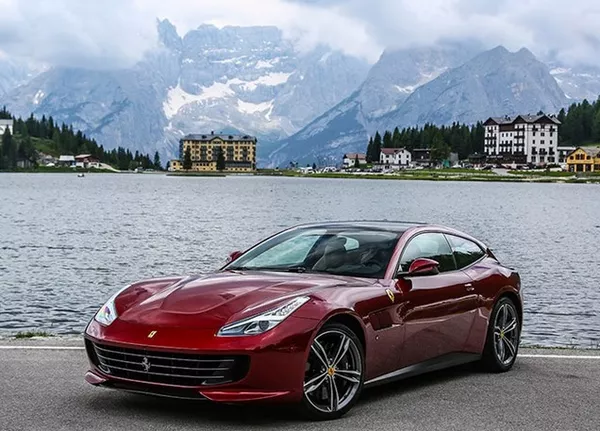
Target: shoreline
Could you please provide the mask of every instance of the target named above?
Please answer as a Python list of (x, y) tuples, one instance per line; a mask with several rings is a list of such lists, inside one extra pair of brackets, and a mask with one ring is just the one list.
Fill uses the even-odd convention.
[[(359, 179), (372, 180), (415, 181), (449, 181), (472, 182), (538, 183), (587, 184), (600, 184), (600, 176), (582, 177), (563, 175), (536, 175), (535, 173), (498, 175), (492, 172), (483, 173), (479, 172), (451, 172), (443, 170), (439, 173), (414, 171), (396, 174), (358, 173), (326, 173), (304, 174), (287, 171), (262, 171), (245, 173), (233, 172), (169, 172), (159, 171), (143, 172), (144, 175), (163, 175), (169, 177), (179, 177), (216, 178), (250, 176), (263, 177), (310, 178), (345, 180), (355, 180)], [(131, 171), (93, 170), (89, 171), (81, 170), (74, 171), (62, 170), (47, 170), (32, 170), (0, 171), (0, 174), (76, 174), (80, 173), (91, 174), (141, 174)]]
[(542, 175), (538, 176), (529, 174), (520, 176), (513, 174), (508, 175), (467, 173), (448, 174), (444, 173), (437, 174), (433, 173), (429, 174), (367, 174), (330, 173), (316, 174), (263, 173), (255, 173), (254, 176), (266, 176), (304, 178), (337, 179), (356, 179), (379, 180), (410, 181), (420, 180), (427, 181), (496, 182), (525, 183), (553, 183), (576, 184), (595, 184), (600, 183), (600, 176), (596, 178), (591, 177), (583, 178), (578, 178), (574, 176), (546, 176)]

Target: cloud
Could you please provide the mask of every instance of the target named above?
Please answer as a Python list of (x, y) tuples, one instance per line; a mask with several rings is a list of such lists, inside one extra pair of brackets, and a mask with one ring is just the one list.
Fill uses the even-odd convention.
[(513, 51), (525, 46), (541, 57), (553, 53), (561, 60), (571, 63), (583, 63), (600, 65), (598, 53), (600, 46), (596, 41), (597, 23), (600, 19), (600, 3), (596, 0), (571, 0), (567, 3), (561, 0), (371, 0), (337, 0), (349, 16), (362, 18), (368, 25), (368, 33), (379, 45), (404, 47), (422, 44), (432, 44), (449, 39), (475, 39), (490, 47), (502, 44)]
[(568, 63), (600, 64), (598, 34), (595, 29), (600, 18), (600, 4), (595, 0), (570, 0), (568, 4), (557, 0), (264, 0), (257, 1), (240, 0), (85, 0), (0, 0), (0, 51), (11, 56), (20, 56), (52, 64), (94, 68), (130, 66), (141, 58), (146, 51), (156, 46), (156, 18), (167, 18), (176, 25), (181, 35), (205, 22), (220, 25), (276, 25), (302, 49), (307, 49), (320, 42), (371, 62), (376, 61), (384, 47), (404, 47), (430, 44), (449, 39), (475, 39), (490, 47), (502, 44), (512, 50), (525, 46), (538, 55), (552, 55)]

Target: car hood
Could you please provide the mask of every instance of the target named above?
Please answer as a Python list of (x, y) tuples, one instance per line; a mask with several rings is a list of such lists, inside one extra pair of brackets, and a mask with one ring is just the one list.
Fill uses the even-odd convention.
[(128, 292), (125, 297), (136, 297), (119, 314), (119, 320), (141, 325), (204, 328), (219, 328), (226, 323), (266, 311), (296, 296), (314, 293), (320, 289), (342, 286), (347, 287), (365, 283), (353, 278), (311, 274), (296, 274), (265, 272), (223, 272), (203, 276), (183, 278), (158, 288), (155, 283), (139, 283), (132, 287), (138, 293)]

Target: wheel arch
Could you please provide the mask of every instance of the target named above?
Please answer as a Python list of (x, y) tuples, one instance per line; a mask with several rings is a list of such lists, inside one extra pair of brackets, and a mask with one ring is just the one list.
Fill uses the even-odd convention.
[(519, 320), (522, 326), (523, 322), (523, 305), (518, 294), (511, 289), (503, 292), (498, 296), (494, 302), (494, 304), (503, 298), (507, 298), (511, 300), (515, 305), (517, 309), (519, 316)]
[(341, 324), (349, 328), (353, 332), (354, 332), (360, 341), (366, 355), (367, 346), (365, 330), (363, 326), (358, 317), (350, 313), (346, 312), (340, 312), (327, 317), (321, 326), (321, 328), (325, 325), (329, 323), (336, 323)]

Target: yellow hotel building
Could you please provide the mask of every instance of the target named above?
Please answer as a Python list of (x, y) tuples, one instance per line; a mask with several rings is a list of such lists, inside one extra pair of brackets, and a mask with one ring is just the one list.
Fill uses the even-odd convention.
[(567, 155), (567, 164), (569, 172), (600, 172), (600, 147), (579, 147)]
[(218, 155), (219, 151), (223, 153), (225, 164), (225, 171), (236, 172), (254, 172), (256, 169), (256, 147), (257, 141), (256, 137), (245, 135), (214, 134), (212, 131), (211, 134), (191, 134), (184, 137), (180, 140), (179, 159), (170, 161), (170, 167), (172, 170), (179, 171), (183, 170), (183, 164), (186, 152), (189, 148), (192, 164), (190, 171), (216, 172)]

